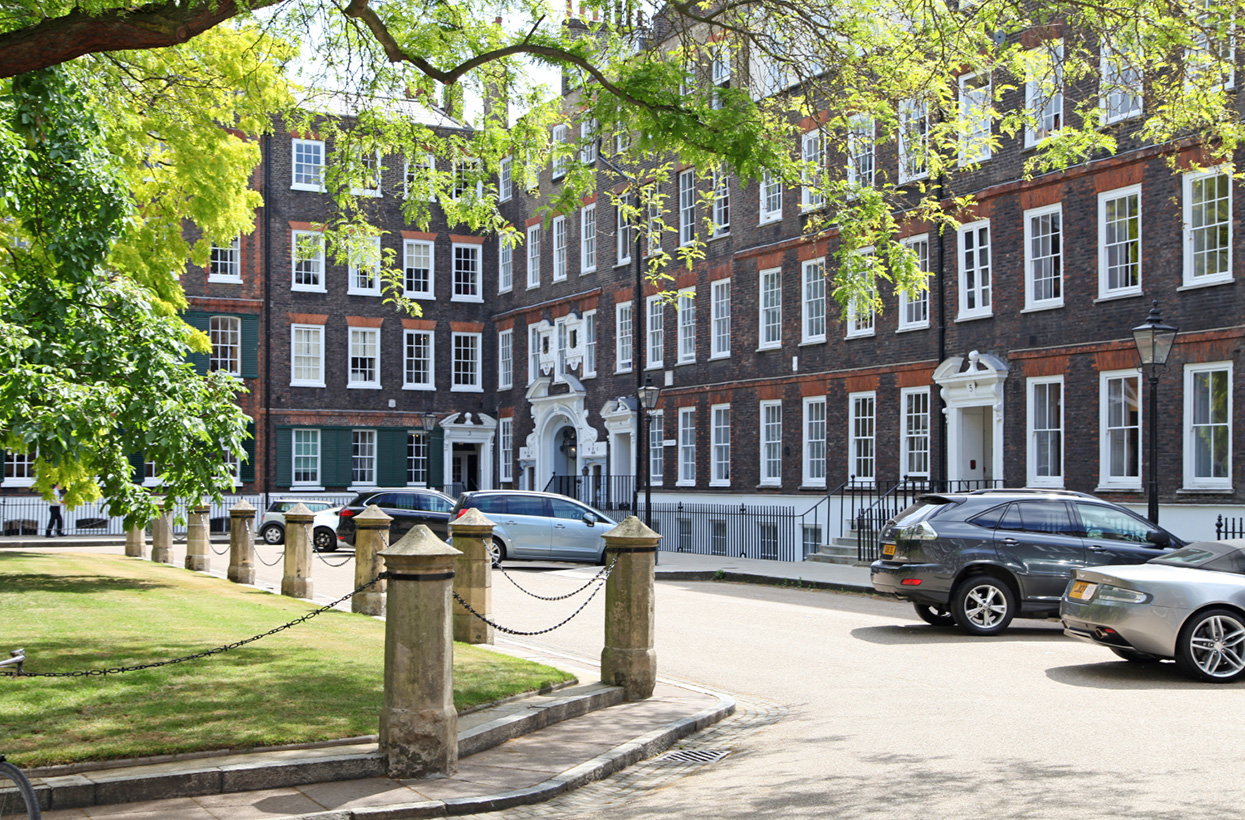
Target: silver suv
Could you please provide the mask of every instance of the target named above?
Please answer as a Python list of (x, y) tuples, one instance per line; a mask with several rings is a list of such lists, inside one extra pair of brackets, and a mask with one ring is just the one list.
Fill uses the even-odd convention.
[(506, 558), (565, 560), (604, 563), (605, 544), (602, 536), (617, 524), (598, 510), (565, 496), (546, 492), (493, 490), (464, 493), (451, 513), (451, 523), (470, 508), (476, 508), (495, 524), (493, 539), (495, 564)]

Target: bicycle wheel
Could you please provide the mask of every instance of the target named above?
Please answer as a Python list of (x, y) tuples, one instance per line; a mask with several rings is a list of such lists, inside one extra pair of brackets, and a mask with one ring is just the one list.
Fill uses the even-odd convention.
[(32, 785), (19, 768), (0, 759), (0, 820), (40, 820), (41, 814)]

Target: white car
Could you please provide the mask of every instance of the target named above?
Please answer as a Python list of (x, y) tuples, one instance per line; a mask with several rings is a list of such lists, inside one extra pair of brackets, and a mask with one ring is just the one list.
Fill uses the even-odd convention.
[(259, 535), (265, 543), (275, 545), (284, 543), (285, 529), (285, 512), (301, 503), (315, 515), (313, 522), (313, 548), (318, 551), (335, 551), (338, 546), (336, 531), (341, 507), (330, 502), (321, 500), (293, 498), (282, 498), (271, 502), (260, 524)]

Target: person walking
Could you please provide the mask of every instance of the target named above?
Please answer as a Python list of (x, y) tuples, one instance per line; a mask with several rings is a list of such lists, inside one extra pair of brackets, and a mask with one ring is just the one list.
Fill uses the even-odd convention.
[(45, 537), (52, 537), (53, 527), (55, 527), (57, 536), (64, 536), (61, 502), (63, 497), (61, 489), (55, 484), (52, 491), (53, 497), (49, 507), (49, 517)]

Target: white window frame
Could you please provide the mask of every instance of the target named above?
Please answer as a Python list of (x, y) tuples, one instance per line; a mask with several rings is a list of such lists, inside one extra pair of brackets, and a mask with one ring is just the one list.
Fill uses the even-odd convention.
[(540, 287), (541, 243), (541, 227), (539, 223), (528, 227), (526, 232), (527, 238), (527, 290)]
[(802, 211), (813, 210), (825, 206), (825, 194), (821, 192), (815, 192), (809, 187), (810, 183), (820, 186), (823, 180), (813, 178), (809, 166), (815, 167), (818, 177), (824, 173), (825, 159), (825, 141), (820, 131), (815, 129), (802, 135), (801, 140), (801, 159), (806, 164), (802, 171), (801, 206)]
[(645, 347), (646, 363), (645, 370), (661, 369), (664, 365), (664, 349), (665, 345), (664, 326), (664, 301), (661, 295), (647, 297), (645, 305)]
[[(435, 391), (435, 333), (431, 330), (405, 329), (403, 336), (403, 390)], [(417, 338), (421, 338), (426, 342), (427, 360), (427, 381), (416, 381), (411, 378), (413, 372), (412, 341)]]
[(695, 170), (689, 168), (680, 172), (678, 176), (679, 206), (679, 246), (691, 245), (695, 240), (696, 228), (696, 205)]
[[(411, 183), (417, 174), (412, 174), (412, 169), (422, 169), (429, 172), (430, 176), (436, 172), (436, 157), (431, 153), (421, 153), (415, 163), (412, 163), (409, 157), (404, 157), (403, 184), (403, 198), (409, 198), (411, 193)], [(428, 195), (428, 201), (435, 201), (435, 180), (430, 180)]]
[[(435, 244), (431, 241), (411, 239), (403, 239), (403, 278), (404, 296), (408, 298), (435, 300), (434, 284), (435, 280)], [(420, 249), (427, 249), (427, 267), (426, 288), (422, 290), (410, 289), (411, 279), (409, 272), (412, 268), (413, 255)]]
[(801, 487), (806, 488), (825, 488), (827, 480), (827, 397), (823, 396), (808, 396), (803, 398), (802, 428), (803, 450)]
[(713, 226), (711, 238), (718, 238), (730, 234), (730, 176), (719, 166), (712, 171), (711, 180), (713, 186), (712, 215)]
[(580, 161), (586, 165), (594, 165), (597, 160), (597, 150), (596, 135), (598, 124), (595, 119), (581, 121), (579, 126), (581, 147), (580, 154)]
[(560, 124), (553, 127), (551, 133), (551, 180), (561, 179), (567, 173), (570, 163), (570, 157), (559, 152), (557, 146), (566, 143), (569, 132), (568, 125)]
[[(825, 271), (825, 258), (820, 258), (803, 261), (801, 268), (801, 345), (826, 343), (827, 338), (828, 315), (827, 306), (827, 289)], [(819, 277), (810, 276), (810, 273), (820, 273)]]
[(597, 270), (597, 262), (596, 204), (594, 203), (582, 207), (580, 211), (580, 218), (581, 228), (580, 237), (581, 275)]
[(1127, 63), (1124, 57), (1116, 51), (1108, 39), (1103, 38), (1100, 44), (1100, 95), (1101, 123), (1106, 125), (1138, 117), (1143, 113), (1143, 103), (1144, 82), (1142, 73), (1138, 67)]
[[(1065, 254), (1064, 225), (1062, 218), (1062, 203), (1024, 211), (1025, 311), (1035, 311), (1063, 307), (1064, 303)], [(1034, 223), (1052, 214), (1058, 223), (1058, 251), (1055, 251), (1042, 259), (1053, 259), (1058, 272), (1054, 279), (1057, 291), (1056, 295), (1045, 298), (1038, 298), (1035, 291), (1037, 286), (1036, 267), (1040, 260), (1034, 256)]]
[(381, 236), (359, 238), (362, 241), (368, 241), (374, 245), (376, 254), (376, 263), (369, 275), (370, 285), (361, 285), (359, 280), (363, 277), (364, 269), (354, 260), (348, 260), (348, 284), (347, 295), (381, 296), (381, 279), (380, 275), (381, 261)]
[(512, 158), (508, 156), (501, 159), (498, 166), (498, 190), (500, 202), (505, 202), (511, 199), (513, 195)]
[[(4, 471), (0, 476), (3, 480), (2, 486), (19, 488), (32, 487), (36, 479), (35, 472), (35, 465), (37, 458), (37, 452), (25, 453), (19, 453), (12, 451), (6, 451), (4, 455), (5, 460)], [(10, 463), (13, 465), (13, 476), (8, 476)]]
[[(364, 488), (377, 486), (377, 431), (373, 429), (352, 429), (351, 434), (352, 453), (351, 458), (351, 488)], [(363, 478), (358, 478), (359, 472), (363, 472)]]
[(729, 358), (731, 351), (731, 280), (727, 278), (711, 282), (710, 288), (710, 301), (711, 313), (709, 326), (710, 360)]
[(406, 451), (406, 486), (427, 487), (429, 459), (429, 435), (427, 430), (407, 430)]
[[(1217, 167), (1183, 174), (1183, 287), (1188, 288), (1220, 284), (1233, 281), (1233, 254), (1234, 250), (1232, 225), (1233, 217), (1232, 208), (1233, 192), (1232, 165), (1222, 165)], [(1224, 246), (1227, 250), (1227, 270), (1216, 274), (1195, 276), (1195, 258), (1193, 190), (1195, 183), (1224, 174), (1228, 180), (1227, 195), (1227, 238)]]
[(541, 333), (538, 325), (528, 325), (528, 353), (527, 357), (528, 369), (528, 385), (532, 384), (541, 376), (540, 367), (540, 355)]
[(207, 282), (214, 283), (238, 284), (242, 282), (240, 240), (239, 234), (229, 246), (222, 246), (212, 243), (209, 260)]
[(570, 320), (567, 316), (554, 321), (554, 353), (555, 357), (554, 378), (554, 383), (564, 382), (568, 370), (567, 361), (570, 349), (569, 340), (569, 326)]
[(695, 407), (684, 407), (678, 409), (678, 473), (675, 486), (692, 487), (696, 485), (696, 440)]
[[(930, 327), (930, 311), (929, 288), (920, 291), (916, 298), (906, 292), (899, 292), (897, 313), (898, 317), (897, 332), (926, 329)], [(929, 255), (930, 241), (928, 233), (908, 237), (900, 241), (902, 245), (912, 250), (916, 256), (919, 269), (923, 272), (929, 272)], [(911, 317), (914, 312), (924, 314), (924, 319)], [(917, 248), (924, 248), (923, 255)]]
[[(782, 268), (771, 268), (758, 272), (758, 351), (763, 350), (780, 349), (782, 345), (783, 330), (782, 319)], [(774, 331), (775, 338), (767, 338), (770, 331)], [(777, 301), (772, 304), (767, 301), (773, 296)], [(766, 289), (767, 285), (773, 283), (776, 287)]]
[[(291, 324), (290, 387), (311, 387), (322, 388), (327, 387), (324, 378), (325, 330), (323, 325), (311, 324)], [(313, 378), (297, 379), (298, 367), (297, 338), (300, 331), (313, 333), (317, 337), (316, 352), (315, 356), (317, 376)]]
[(664, 476), (664, 414), (662, 410), (655, 410), (648, 413), (647, 426), (648, 438), (646, 450), (646, 456), (649, 460), (649, 480), (652, 486), (658, 487), (663, 484)]
[[(291, 432), (291, 488), (320, 489), (323, 472), (322, 467), (322, 440), (321, 431), (317, 428), (293, 428)], [(299, 450), (298, 443), (299, 433), (309, 434), (306, 443), (314, 442), (315, 475), (314, 479), (299, 481), (297, 478), (298, 474)], [(300, 457), (305, 459), (313, 457), (308, 454)]]
[(782, 220), (783, 212), (783, 188), (781, 179), (775, 177), (773, 173), (768, 169), (763, 172), (758, 188), (759, 198), (758, 206), (759, 212), (759, 226)]
[[(326, 148), (324, 140), (292, 138), (291, 147), (291, 190), (322, 192), (326, 189), (324, 184), (326, 163)], [(318, 171), (318, 182), (299, 181), (300, 174), (305, 177), (310, 176), (304, 169), (311, 163), (299, 162), (298, 157), (299, 148), (306, 146), (316, 146), (320, 160), (316, 164)]]
[[(291, 230), (291, 291), (326, 293), (325, 247), (324, 236), (321, 231)], [(317, 284), (303, 284), (298, 282), (298, 266), (300, 261), (305, 262), (315, 262)], [(300, 246), (304, 248), (308, 245), (302, 237), (314, 237), (314, 244), (317, 251), (316, 255), (301, 259), (299, 257)]]
[[(868, 305), (867, 317), (857, 307), (853, 300), (847, 305), (845, 338), (850, 339), (876, 336), (877, 313), (872, 303)], [(869, 246), (854, 252), (860, 257), (875, 261), (873, 246)], [(869, 297), (876, 293), (875, 289), (870, 289)], [(866, 261), (861, 264), (872, 264)]]
[(928, 102), (922, 99), (910, 98), (901, 101), (898, 108), (898, 180), (900, 185), (929, 177), (928, 155), (929, 145), (929, 127)]
[(224, 315), (214, 315), (209, 318), (209, 336), (212, 347), (209, 357), (209, 371), (214, 372), (219, 371), (241, 378), (242, 356), (242, 321), (240, 317)]
[(504, 235), (499, 238), (499, 261), (498, 294), (511, 292), (513, 288), (514, 270), (513, 238), (509, 235)]
[(696, 315), (695, 288), (686, 288), (678, 291), (676, 303), (676, 364), (682, 364), (694, 363), (696, 359)]
[[(451, 343), (451, 392), (463, 392), (482, 393), (482, 333), (474, 332), (453, 332)], [(473, 380), (469, 382), (459, 383), (460, 345), (470, 339), (474, 354), (468, 362), (471, 368), (469, 374)]]
[[(1142, 376), (1138, 368), (1124, 370), (1104, 371), (1099, 374), (1100, 387), (1099, 396), (1099, 457), (1100, 461), (1099, 490), (1141, 491), (1142, 487), (1143, 455), (1142, 447), (1143, 415)], [(1124, 423), (1113, 425), (1111, 417), (1111, 384), (1129, 379), (1133, 382), (1136, 405), (1136, 424)], [(1137, 474), (1133, 476), (1112, 474), (1112, 432), (1119, 430), (1126, 436), (1131, 432), (1136, 450)]]
[(729, 487), (731, 480), (731, 404), (716, 404), (710, 406), (710, 487)]
[(846, 144), (847, 150), (847, 181), (850, 186), (869, 188), (874, 187), (876, 175), (876, 127), (873, 117), (868, 115), (855, 115), (850, 117)]
[[(992, 316), (992, 238), (990, 220), (986, 219), (962, 225), (959, 229), (957, 238), (959, 307), (957, 321), (988, 317)], [(972, 249), (974, 264), (970, 267), (967, 260), (969, 251), (966, 244), (966, 236), (972, 236), (974, 245)], [(986, 239), (984, 246), (985, 264), (981, 263), (983, 245), (980, 241), (983, 231)], [(975, 296), (976, 305), (969, 307), (968, 297), (971, 292)], [(973, 287), (968, 286), (968, 274), (970, 269), (974, 275)]]
[[(857, 486), (874, 486), (877, 478), (877, 404), (876, 391), (861, 391), (848, 394), (849, 411), (848, 416), (849, 431), (848, 445), (848, 478)], [(854, 472), (860, 465), (867, 462), (871, 467), (869, 474), (858, 474)], [(867, 416), (860, 412), (866, 401), (871, 412)], [(861, 429), (867, 417), (868, 423), (868, 435), (864, 435)], [(865, 452), (867, 442), (868, 453)]]
[[(958, 111), (962, 126), (966, 126), (969, 130), (960, 132), (958, 159), (960, 166), (987, 161), (992, 158), (992, 143), (993, 96), (992, 79), (987, 73), (984, 85), (979, 86), (972, 90), (971, 97), (968, 87), (971, 82), (983, 76), (984, 72), (976, 72), (962, 75), (958, 78), (959, 95), (958, 100)], [(984, 96), (984, 103), (978, 100)]]
[[(366, 174), (367, 170), (370, 163), (374, 173), (371, 180), (375, 183), (372, 187), (363, 187), (351, 186), (351, 195), (378, 198), (382, 196), (381, 186), (382, 182), (382, 159), (380, 150), (376, 149), (372, 152), (361, 152), (359, 158), (360, 164)], [(368, 160), (369, 155), (372, 159), (371, 164)]]
[(1050, 52), (1050, 59), (1054, 74), (1052, 88), (1043, 88), (1045, 77), (1027, 77), (1025, 85), (1025, 107), (1026, 123), (1024, 129), (1024, 143), (1026, 148), (1036, 147), (1064, 126), (1063, 64), (1064, 48), (1062, 40), (1049, 42), (1029, 51), (1033, 52), (1043, 50)]
[(554, 217), (552, 224), (553, 263), (552, 282), (564, 281), (567, 279), (569, 263), (568, 255), (568, 230), (565, 216)]
[[(1184, 488), (1191, 490), (1232, 490), (1233, 462), (1232, 453), (1234, 426), (1233, 404), (1234, 382), (1234, 363), (1229, 361), (1187, 364), (1184, 368), (1184, 422), (1183, 426), (1184, 462)], [(1226, 475), (1222, 477), (1196, 477), (1196, 437), (1194, 431), (1194, 387), (1197, 375), (1209, 372), (1226, 372), (1227, 384), (1226, 431), (1228, 439), (1226, 450), (1227, 454)]]
[[(451, 302), (462, 302), (483, 303), (482, 286), (482, 274), (483, 248), (482, 244), (468, 243), (451, 243)], [(474, 255), (474, 272), (471, 280), (462, 280), (466, 282), (473, 282), (473, 292), (459, 294), (459, 254), (460, 250), (470, 250)]]
[(505, 483), (513, 483), (513, 417), (503, 417), (498, 420), (498, 455), (499, 459), (498, 480)]
[(513, 387), (513, 329), (507, 329), (498, 332), (498, 390), (506, 390)]
[[(380, 328), (374, 328), (351, 326), (348, 330), (347, 358), (346, 367), (348, 389), (381, 389), (381, 357)], [(356, 358), (370, 358), (362, 354), (367, 352), (365, 348), (361, 350), (357, 347), (358, 343), (372, 346), (374, 362), (374, 378), (369, 380), (361, 379), (356, 380), (352, 360)]]
[[(932, 448), (931, 427), (931, 392), (929, 387), (901, 388), (900, 395), (900, 459), (901, 477), (905, 479), (928, 480), (931, 475)], [(913, 454), (924, 455), (925, 467), (924, 471), (910, 469)], [(914, 399), (923, 404), (923, 412), (913, 413), (912, 400)], [(915, 441), (924, 443), (923, 449), (913, 446)]]
[[(1026, 466), (1028, 479), (1027, 486), (1049, 488), (1063, 488), (1066, 469), (1066, 432), (1065, 419), (1066, 394), (1064, 384), (1064, 376), (1033, 377), (1026, 380), (1026, 415), (1025, 419), (1027, 451)], [(1058, 426), (1037, 429), (1035, 424), (1039, 386), (1046, 387), (1058, 384), (1060, 392)], [(1058, 436), (1059, 474), (1039, 475), (1038, 454), (1038, 436), (1053, 432)]]
[[(759, 459), (760, 477), (758, 487), (780, 487), (782, 483), (782, 469), (783, 463), (782, 440), (783, 428), (781, 400), (764, 400), (759, 402), (758, 416), (759, 422)], [(776, 422), (770, 415), (777, 410)]]
[(452, 163), (450, 193), (451, 200), (460, 201), (469, 190), (469, 177), (476, 174), (474, 198), (478, 200), (483, 197), (483, 180), (480, 176), (482, 169), (481, 162), (478, 158), (468, 157), (457, 160)]
[(619, 199), (618, 203), (615, 208), (616, 248), (616, 262), (615, 267), (630, 263), (632, 259), (634, 241), (632, 233), (634, 229), (627, 219), (624, 207), (629, 204), (629, 197), (624, 197)]
[[(1098, 246), (1099, 268), (1099, 299), (1108, 299), (1142, 294), (1143, 242), (1143, 231), (1141, 185), (1134, 185), (1099, 193), (1098, 198)], [(1109, 248), (1108, 227), (1108, 204), (1135, 197), (1136, 207), (1134, 216), (1136, 223), (1136, 238), (1114, 243)], [(1112, 288), (1110, 284), (1111, 262), (1109, 250), (1113, 247), (1135, 244), (1135, 258), (1136, 284)]]
[[(635, 364), (634, 337), (634, 323), (633, 306), (631, 302), (619, 302), (615, 306), (616, 352), (615, 363), (617, 373), (632, 372)], [(624, 333), (624, 313), (626, 317), (626, 327)], [(624, 349), (628, 355), (624, 356)]]
[(598, 336), (597, 315), (597, 309), (585, 311), (583, 315), (583, 363), (581, 369), (581, 379), (594, 378), (597, 374)]

